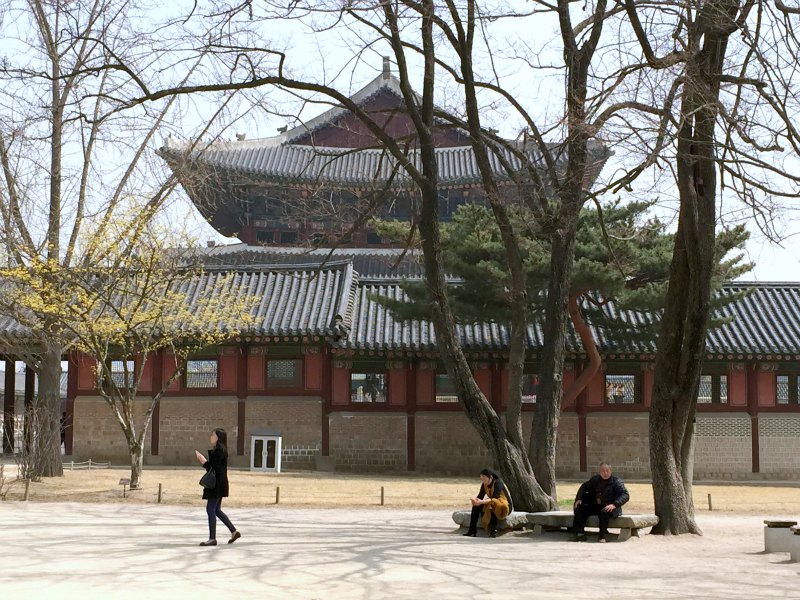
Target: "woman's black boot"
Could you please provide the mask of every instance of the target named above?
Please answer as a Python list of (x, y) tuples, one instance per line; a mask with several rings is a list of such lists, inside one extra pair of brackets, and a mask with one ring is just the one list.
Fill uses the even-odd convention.
[(462, 534), (463, 536), (472, 537), (476, 537), (477, 533), (476, 530), (468, 530), (466, 533)]

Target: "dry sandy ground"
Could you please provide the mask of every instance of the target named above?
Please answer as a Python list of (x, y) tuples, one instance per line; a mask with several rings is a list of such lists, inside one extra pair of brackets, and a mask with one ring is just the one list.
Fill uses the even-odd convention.
[(205, 548), (196, 545), (206, 535), (205, 514), (199, 500), (194, 507), (146, 504), (38, 503), (0, 502), (0, 596), (5, 600), (49, 598), (115, 599), (186, 598), (334, 598), (373, 599), (384, 598), (447, 599), (488, 598), (623, 598), (627, 599), (742, 598), (798, 598), (800, 564), (789, 563), (787, 553), (764, 554), (761, 516), (712, 513), (698, 516), (706, 535), (671, 538), (647, 536), (624, 543), (569, 543), (563, 533), (534, 538), (530, 532), (510, 532), (496, 539), (460, 537), (447, 511), (382, 509), (230, 508), (228, 513), (244, 535), (236, 544)]
[[(393, 508), (438, 509), (451, 510), (460, 506), (467, 508), (469, 498), (477, 492), (479, 484), (478, 478), (450, 477), (426, 477), (418, 475), (362, 475), (302, 471), (268, 474), (230, 469), (231, 498), (225, 501), (229, 506), (246, 507), (275, 506), (276, 487), (280, 487), (280, 505), (295, 507), (333, 507), (344, 506), (379, 507), (383, 486), (385, 506)], [(117, 484), (121, 478), (129, 477), (129, 470), (121, 468), (66, 471), (64, 478), (51, 478), (30, 485), (30, 499), (35, 502), (157, 503), (158, 484), (162, 483), (162, 503), (172, 505), (196, 505), (202, 491), (198, 484), (202, 468), (145, 468), (142, 489), (123, 499), (123, 488)], [(697, 483), (694, 488), (695, 504), (698, 512), (708, 511), (708, 494), (712, 495), (713, 511), (762, 514), (792, 513), (797, 510), (800, 497), (800, 483)], [(626, 482), (632, 498), (625, 508), (626, 512), (653, 512), (652, 489), (649, 483)], [(569, 505), (581, 482), (563, 481), (558, 484), (559, 497)], [(8, 498), (15, 500), (23, 498), (24, 485), (14, 484)], [(11, 475), (16, 469), (7, 464), (7, 475)]]

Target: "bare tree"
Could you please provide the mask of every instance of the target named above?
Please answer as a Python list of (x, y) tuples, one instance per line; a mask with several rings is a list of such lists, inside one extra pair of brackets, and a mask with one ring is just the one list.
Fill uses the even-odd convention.
[[(254, 301), (233, 284), (236, 273), (209, 273), (191, 266), (196, 255), (191, 241), (146, 223), (151, 220), (147, 212), (135, 209), (111, 223), (103, 224), (106, 234), (100, 235), (87, 227), (88, 246), (83, 253), (94, 258), (88, 265), (74, 267), (57, 267), (41, 262), (0, 270), (5, 283), (4, 312), (14, 314), (20, 322), (39, 323), (43, 305), (72, 342), (71, 349), (94, 360), (97, 389), (121, 427), (130, 456), (132, 490), (140, 486), (145, 442), (155, 407), (172, 383), (182, 376), (190, 359), (203, 349), (229, 340), (252, 321), (250, 314)], [(170, 375), (144, 400), (137, 397), (147, 361), (163, 361), (165, 357), (175, 363)], [(131, 222), (139, 220), (143, 230), (134, 236), (127, 235)], [(36, 436), (46, 430), (34, 426)]]
[[(177, 184), (150, 150), (157, 132), (168, 131), (172, 120), (186, 110), (174, 98), (135, 109), (127, 108), (124, 101), (141, 88), (134, 71), (149, 67), (151, 84), (182, 82), (172, 77), (169, 60), (180, 65), (183, 76), (203, 66), (202, 52), (176, 52), (184, 36), (179, 21), (153, 21), (147, 3), (134, 0), (100, 0), (88, 4), (65, 1), (14, 1), (0, 7), (0, 30), (6, 52), (0, 67), (0, 218), (2, 224), (4, 265), (31, 268), (31, 275), (45, 276), (92, 259), (79, 254), (77, 245), (88, 217), (98, 219), (100, 235), (132, 198), (145, 200), (139, 205), (151, 215), (164, 205)], [(41, 420), (38, 439), (43, 456), (41, 476), (62, 474), (58, 433), (60, 364), (73, 340), (62, 324), (43, 309), (30, 324), (36, 337), (27, 339), (23, 347), (4, 339), (4, 350), (25, 360), (39, 377), (39, 401), (48, 417)], [(55, 282), (39, 281), (43, 288), (56, 289)], [(48, 269), (33, 268), (40, 264), (50, 265)], [(211, 127), (204, 121), (201, 132)]]
[[(513, 490), (520, 508), (549, 508), (555, 505), (555, 442), (562, 395), (565, 332), (575, 230), (580, 210), (588, 198), (585, 188), (597, 158), (590, 150), (590, 139), (597, 129), (589, 123), (603, 99), (588, 107), (587, 86), (591, 65), (601, 34), (607, 4), (602, 0), (592, 7), (589, 24), (574, 28), (568, 2), (542, 6), (559, 17), (566, 89), (564, 113), (555, 125), (539, 126), (491, 67), (484, 76), (476, 66), (476, 53), (492, 50), (484, 29), (492, 20), (525, 16), (499, 7), (492, 13), (475, 3), (435, 5), (431, 2), (363, 3), (332, 7), (297, 3), (287, 12), (269, 11), (268, 18), (329, 18), (361, 40), (353, 55), (359, 57), (377, 44), (389, 48), (395, 62), (407, 113), (413, 124), (413, 134), (401, 140), (390, 137), (372, 117), (335, 86), (290, 76), (286, 71), (287, 53), (248, 46), (246, 68), (242, 64), (243, 44), (217, 43), (214, 54), (228, 65), (231, 81), (215, 83), (195, 81), (190, 85), (153, 92), (143, 86), (139, 103), (181, 94), (277, 86), (296, 94), (317, 95), (349, 110), (364, 123), (377, 142), (414, 182), (420, 202), (418, 225), (423, 242), (425, 269), (434, 323), (441, 354), (465, 410)], [(443, 122), (469, 133), (488, 202), (500, 227), (509, 262), (509, 305), (512, 309), (509, 380), (510, 398), (505, 424), (477, 387), (456, 333), (454, 320), (445, 292), (439, 237), (437, 207), (439, 186), (433, 130)], [(517, 195), (534, 207), (553, 246), (542, 373), (544, 384), (530, 444), (532, 460), (527, 457), (521, 422), (521, 386), (524, 357), (526, 291), (515, 231), (510, 222), (500, 182), (511, 180)], [(481, 104), (487, 96), (511, 108), (528, 132), (522, 140), (509, 142), (482, 125)], [(437, 78), (441, 77), (457, 89), (455, 104), (461, 108), (461, 116), (438, 108), (434, 102)], [(220, 11), (235, 19), (241, 6), (221, 5)], [(258, 19), (247, 4), (247, 22)], [(562, 137), (555, 144), (547, 139), (555, 133)], [(331, 23), (316, 23), (322, 32)]]
[(792, 27), (793, 11), (756, 0), (711, 0), (678, 5), (658, 2), (647, 4), (626, 0), (621, 5), (641, 53), (639, 59), (650, 90), (663, 90), (666, 120), (659, 121), (662, 165), (671, 165), (679, 196), (679, 210), (666, 307), (658, 343), (650, 427), (650, 457), (656, 512), (661, 520), (653, 532), (666, 534), (701, 533), (695, 522), (692, 498), (694, 421), (698, 386), (703, 361), (712, 283), (716, 233), (720, 218), (718, 206), (738, 200), (755, 217), (757, 224), (771, 234), (774, 198), (796, 198), (799, 178), (785, 162), (798, 155), (798, 132), (791, 117), (798, 110), (797, 41)]

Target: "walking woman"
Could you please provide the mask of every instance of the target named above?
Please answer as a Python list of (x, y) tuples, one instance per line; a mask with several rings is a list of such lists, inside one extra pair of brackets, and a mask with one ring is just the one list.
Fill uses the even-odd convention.
[(216, 477), (216, 485), (212, 488), (205, 488), (203, 492), (203, 499), (207, 500), (206, 510), (208, 515), (209, 537), (207, 541), (201, 542), (199, 546), (217, 546), (216, 533), (216, 523), (217, 517), (229, 529), (232, 535), (228, 541), (230, 545), (242, 536), (221, 509), (222, 498), (229, 496), (229, 484), (227, 474), (227, 435), (225, 430), (217, 427), (210, 435), (211, 448), (207, 460), (200, 451), (196, 451), (196, 458), (208, 472), (212, 470)]
[(485, 468), (480, 473), (481, 487), (477, 496), (471, 498), (472, 510), (469, 528), (463, 536), (476, 537), (478, 519), (482, 516), (482, 524), (491, 538), (496, 538), (498, 521), (507, 517), (509, 513), (513, 510), (511, 496), (501, 478), (492, 470)]

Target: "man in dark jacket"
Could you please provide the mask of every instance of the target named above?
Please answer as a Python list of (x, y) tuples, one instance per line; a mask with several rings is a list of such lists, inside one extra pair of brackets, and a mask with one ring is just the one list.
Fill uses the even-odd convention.
[(606, 462), (599, 464), (599, 474), (595, 475), (579, 488), (574, 505), (574, 517), (572, 530), (574, 534), (573, 541), (585, 541), (586, 537), (584, 532), (586, 521), (590, 515), (598, 515), (599, 523), (599, 542), (606, 542), (608, 524), (612, 516), (617, 518), (622, 512), (621, 508), (629, 499), (629, 494), (623, 482), (617, 477), (612, 475), (611, 467)]

